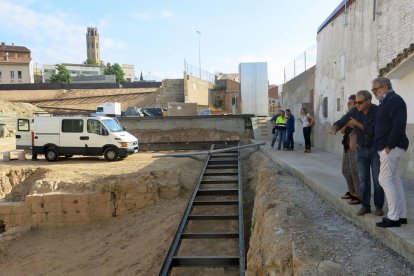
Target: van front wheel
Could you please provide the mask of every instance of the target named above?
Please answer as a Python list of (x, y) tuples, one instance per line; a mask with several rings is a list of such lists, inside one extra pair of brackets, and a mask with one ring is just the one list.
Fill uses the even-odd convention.
[(104, 156), (107, 161), (112, 162), (118, 160), (118, 155), (119, 157), (118, 151), (114, 148), (107, 148), (104, 152)]
[(57, 152), (54, 148), (50, 148), (45, 151), (45, 156), (46, 160), (50, 162), (55, 162), (58, 158), (58, 154)]

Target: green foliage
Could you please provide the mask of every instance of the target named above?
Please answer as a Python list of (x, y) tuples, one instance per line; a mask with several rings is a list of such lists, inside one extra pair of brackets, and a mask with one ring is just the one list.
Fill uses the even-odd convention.
[(117, 83), (124, 83), (126, 82), (125, 78), (125, 74), (123, 71), (122, 67), (117, 63), (116, 63), (112, 65), (109, 63), (108, 63), (104, 71), (104, 74), (107, 75), (115, 75)]
[(50, 78), (50, 82), (53, 83), (70, 83), (71, 81), (71, 77), (69, 72), (65, 66), (63, 65), (56, 65), (57, 74), (53, 74)]

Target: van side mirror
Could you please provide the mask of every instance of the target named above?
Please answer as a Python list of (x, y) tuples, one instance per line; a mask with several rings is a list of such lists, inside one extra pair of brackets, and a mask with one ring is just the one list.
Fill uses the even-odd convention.
[(109, 134), (108, 130), (106, 128), (102, 127), (101, 130), (101, 135), (106, 136), (110, 135)]
[(128, 129), (125, 127), (123, 127), (123, 131), (126, 131)]

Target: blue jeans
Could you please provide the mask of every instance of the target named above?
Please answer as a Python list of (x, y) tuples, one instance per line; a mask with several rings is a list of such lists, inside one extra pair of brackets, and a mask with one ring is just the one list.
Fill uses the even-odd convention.
[(294, 143), (293, 136), (293, 132), (289, 131), (287, 131), (286, 136), (286, 141), (284, 145), (284, 148), (292, 150), (294, 149)]
[(357, 149), (357, 155), (356, 157), (358, 173), (360, 184), (360, 195), (362, 199), (362, 207), (370, 207), (371, 189), (371, 173), (374, 187), (374, 203), (377, 208), (383, 208), (384, 202), (384, 193), (383, 189), (380, 185), (378, 180), (380, 168), (380, 161), (378, 153), (374, 147), (369, 148), (359, 147)]
[(279, 151), (281, 148), (282, 143), (283, 145), (285, 144), (286, 136), (286, 129), (280, 129), (278, 130), (279, 140), (278, 147)]

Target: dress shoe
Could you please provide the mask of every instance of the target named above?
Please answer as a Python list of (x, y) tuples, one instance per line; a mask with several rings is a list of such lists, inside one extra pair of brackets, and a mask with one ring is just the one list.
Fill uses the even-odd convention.
[(395, 221), (391, 220), (387, 218), (382, 218), (384, 219), (380, 222), (376, 223), (376, 226), (379, 227), (385, 228), (392, 227), (400, 227), (401, 225), (400, 221), (399, 220)]
[(407, 218), (400, 218), (399, 221), (401, 224), (407, 224)]
[(379, 216), (383, 216), (384, 214), (383, 209), (381, 208), (376, 207), (375, 212), (374, 210), (374, 215)]
[(357, 213), (358, 216), (362, 216), (366, 214), (371, 213), (371, 211), (370, 207), (362, 207)]

